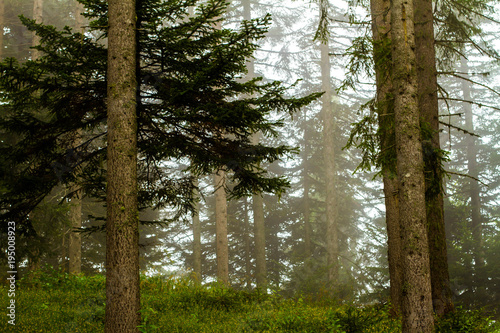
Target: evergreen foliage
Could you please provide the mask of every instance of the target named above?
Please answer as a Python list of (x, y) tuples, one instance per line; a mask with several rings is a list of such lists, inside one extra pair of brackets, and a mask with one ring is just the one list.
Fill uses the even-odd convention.
[[(316, 94), (301, 98), (285, 98), (286, 88), (278, 82), (264, 83), (260, 77), (244, 83), (241, 79), (245, 72), (245, 59), (251, 56), (269, 23), (269, 17), (243, 22), (239, 30), (215, 29), (226, 7), (225, 1), (209, 1), (197, 7), (197, 15), (189, 16), (186, 9), (197, 1), (148, 1), (138, 2), (139, 80), (138, 94), (140, 197), (142, 207), (149, 206), (162, 207), (170, 205), (185, 213), (192, 203), (192, 182), (187, 173), (175, 174), (167, 161), (191, 159), (190, 171), (196, 174), (207, 174), (225, 165), (236, 183), (231, 195), (238, 196), (265, 191), (279, 193), (288, 183), (282, 178), (269, 176), (263, 169), (254, 167), (260, 162), (271, 162), (293, 151), (290, 147), (282, 145), (275, 147), (250, 144), (250, 136), (259, 131), (268, 136), (276, 135), (276, 128), (283, 124), (284, 113), (295, 111), (320, 96)], [(3, 165), (1, 206), (4, 220), (24, 218), (56, 184), (76, 182), (75, 173), (79, 175), (78, 182), (88, 195), (103, 198), (105, 185), (106, 117), (105, 107), (106, 85), (106, 49), (101, 42), (106, 35), (106, 1), (86, 0), (86, 16), (91, 19), (91, 31), (84, 34), (74, 32), (68, 27), (61, 30), (21, 17), (22, 22), (41, 37), (41, 45), (35, 47), (43, 53), (39, 59), (22, 63), (11, 57), (0, 64), (0, 82), (2, 105), (1, 127), (4, 131), (17, 135), (16, 141), (2, 146), (1, 153), (10, 165)], [(72, 133), (79, 129), (85, 131), (83, 143), (75, 149), (71, 148)], [(278, 111), (281, 118), (268, 117)]]

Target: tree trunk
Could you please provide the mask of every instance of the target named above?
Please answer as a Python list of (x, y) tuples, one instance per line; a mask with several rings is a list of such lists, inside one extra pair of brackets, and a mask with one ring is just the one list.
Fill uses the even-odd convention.
[[(267, 281), (266, 254), (266, 233), (265, 229), (264, 206), (262, 194), (254, 194), (252, 197), (253, 206), (254, 226), (255, 256), (256, 268), (255, 267), (256, 284), (258, 288), (266, 289)], [(255, 67), (253, 58), (249, 58), (246, 63), (247, 72), (246, 79), (249, 80), (253, 79), (255, 75)], [(245, 0), (243, 3), (243, 15), (245, 20), (251, 20), (251, 8), (249, 0)], [(260, 138), (259, 134), (255, 134), (253, 138), (254, 144), (258, 143)]]
[[(202, 255), (201, 242), (201, 226), (199, 212), (201, 206), (198, 197), (197, 200), (195, 210), (192, 215), (193, 223), (193, 264), (194, 276), (196, 283), (201, 283), (202, 279), (202, 266), (201, 259)], [(197, 180), (194, 185), (197, 187), (199, 182)]]
[(251, 274), (252, 269), (251, 260), (252, 256), (251, 252), (250, 229), (250, 225), (248, 213), (249, 213), (248, 204), (248, 198), (244, 196), (243, 200), (244, 208), (244, 232), (245, 254), (245, 272), (246, 288), (251, 291), (252, 287), (252, 278), (251, 280), (252, 272)]
[(266, 253), (265, 228), (265, 222), (263, 205), (263, 200), (262, 195), (258, 194), (252, 196), (253, 204), (254, 226), (255, 254), (256, 266), (255, 274), (257, 287), (260, 288), (265, 289), (267, 284)]
[(401, 309), (401, 282), (402, 276), (400, 255), (401, 251), (401, 244), (398, 200), (397, 195), (398, 191), (395, 155), (395, 143), (392, 74), (390, 66), (390, 32), (391, 24), (389, 0), (371, 0), (372, 29), (374, 44), (374, 54), (377, 91), (377, 106), (379, 123), (381, 159), (386, 213), (386, 219), (388, 242), (388, 259), (390, 279), (390, 291), (393, 314), (399, 313)]
[(402, 297), (402, 312), (403, 332), (433, 332), (432, 298), (431, 289), (426, 217), (424, 168), (420, 130), (419, 114), (417, 92), (417, 79), (415, 49), (414, 16), (413, 0), (392, 0), (391, 5), (391, 17), (394, 100), (396, 144), (397, 161), (399, 213), (401, 227), (403, 280)]
[[(307, 129), (307, 125), (304, 125), (304, 134), (303, 141), (304, 139), (303, 160), (303, 194), (302, 198), (303, 202), (302, 208), (304, 223), (304, 259), (310, 258), (312, 254), (312, 238), (311, 215), (310, 200), (309, 196), (311, 185), (309, 174), (309, 156), (311, 150), (309, 140), (309, 132)], [(304, 109), (304, 123), (307, 123), (307, 109)]]
[(137, 89), (136, 66), (136, 23), (135, 0), (110, 0), (108, 12), (109, 21), (108, 40), (108, 82), (107, 105), (108, 109), (107, 187), (106, 259), (106, 304), (105, 329), (106, 333), (125, 332), (139, 332), (137, 327), (140, 323), (139, 257), (138, 236), (137, 134), (136, 97)]
[(226, 180), (225, 171), (221, 169), (214, 175), (215, 189), (216, 187), (215, 194), (216, 201), (215, 205), (216, 231), (216, 252), (217, 274), (217, 279), (225, 284), (229, 284), (229, 277), (228, 268), (229, 264), (228, 251), (227, 215), (227, 201), (225, 189)]
[(81, 198), (82, 190), (76, 190), (73, 194), (71, 200), (70, 213), (70, 217), (71, 229), (69, 233), (68, 255), (69, 259), (69, 274), (81, 274), (81, 251), (82, 241), (80, 232), (75, 232), (75, 229), (81, 228), (82, 224), (82, 202)]
[[(303, 207), (304, 229), (304, 258), (306, 259), (311, 257), (312, 253), (312, 232), (311, 223), (310, 218), (311, 220), (311, 214), (309, 194), (310, 190), (310, 181), (308, 173), (307, 160), (304, 164), (303, 188), (304, 186), (303, 195)], [(305, 148), (304, 154), (306, 157), (306, 149)]]
[(0, 61), (4, 60), (3, 59), (4, 41), (4, 35), (5, 15), (5, 5), (4, 1), (0, 1)]
[[(82, 191), (75, 188), (71, 199), (70, 218), (71, 225), (69, 234), (68, 249), (69, 265), (68, 270), (70, 274), (81, 274), (81, 250), (82, 242), (81, 233), (74, 230), (82, 227)], [(75, 29), (79, 29), (83, 24), (83, 17), (81, 14), (83, 11), (83, 5), (77, 2), (75, 5)], [(80, 131), (74, 131), (74, 142), (73, 149), (76, 149), (81, 143), (81, 135)], [(78, 154), (74, 153), (76, 157)]]
[[(469, 134), (466, 140), (467, 149), (466, 154), (467, 158), (468, 172), (469, 176), (474, 177), (469, 180), (469, 194), (471, 201), (471, 225), (473, 241), (474, 271), (474, 275), (471, 280), (478, 290), (484, 289), (484, 282), (480, 280), (481, 271), (484, 266), (482, 231), (482, 219), (480, 211), (481, 204), (480, 201), (480, 188), (477, 180), (479, 176), (477, 157), (476, 137)], [(474, 126), (472, 108), (471, 103), (464, 103), (465, 123), (465, 129), (474, 134)], [(471, 95), (470, 82), (461, 79), (461, 83), (463, 94), (463, 99), (467, 101), (472, 101)], [(461, 58), (461, 73), (468, 73), (469, 69), (466, 58)], [(480, 297), (485, 295), (476, 295)]]
[(441, 317), (453, 310), (452, 294), (450, 287), (448, 268), (446, 239), (443, 208), (443, 201), (441, 161), (439, 130), (439, 119), (437, 74), (435, 53), (432, 4), (432, 0), (414, 0), (415, 12), (415, 35), (418, 84), (418, 101), (422, 126), (427, 129), (424, 133), (428, 133), (423, 139), (423, 147), (425, 162), (426, 207), (428, 231), (431, 277), (432, 295), (434, 312)]
[(321, 55), (321, 66), (322, 90), (325, 92), (322, 98), (323, 142), (323, 152), (324, 174), (326, 197), (325, 195), (326, 221), (326, 245), (327, 249), (328, 281), (331, 289), (338, 283), (338, 272), (339, 268), (338, 261), (338, 239), (336, 187), (336, 173), (335, 154), (334, 131), (334, 116), (332, 108), (332, 97), (333, 95), (331, 83), (329, 48), (327, 42), (323, 41), (320, 45)]
[[(37, 23), (42, 23), (43, 21), (43, 0), (34, 0), (33, 11), (33, 18), (36, 22)], [(40, 44), (40, 37), (33, 33), (32, 44), (32, 46), (36, 46)], [(33, 49), (32, 52), (32, 60), (34, 60), (38, 59), (40, 55), (38, 50)]]

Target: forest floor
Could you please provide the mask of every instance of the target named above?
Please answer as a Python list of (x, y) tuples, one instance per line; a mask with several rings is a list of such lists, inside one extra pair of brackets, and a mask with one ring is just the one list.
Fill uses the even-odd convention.
[[(218, 285), (199, 286), (187, 279), (153, 277), (149, 278), (143, 277), (141, 281), (142, 324), (139, 328), (140, 332), (191, 332), (195, 333), (216, 332), (367, 332), (381, 333), (402, 331), (399, 318), (392, 318), (386, 305), (357, 306), (330, 302), (307, 302), (303, 298), (285, 299), (279, 296), (256, 292), (238, 291)], [(90, 332), (95, 333), (104, 331), (105, 295), (105, 276), (73, 276), (65, 273), (53, 272), (37, 274), (17, 282), (15, 295), (9, 295), (9, 285), (1, 285), (0, 307), (6, 312), (11, 300), (15, 299), (15, 328), (9, 322), (9, 317), (4, 314), (0, 323), (0, 332), (40, 332), (47, 333)], [(446, 319), (437, 322), (436, 332), (500, 332), (500, 327), (476, 311), (459, 310)]]

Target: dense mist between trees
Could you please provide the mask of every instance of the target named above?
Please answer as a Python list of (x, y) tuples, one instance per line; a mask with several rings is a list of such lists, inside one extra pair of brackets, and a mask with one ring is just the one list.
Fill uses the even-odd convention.
[[(499, 9), (497, 1), (412, 0), (408, 18), (400, 21), (391, 1), (300, 1), (236, 0), (232, 1), (136, 0), (136, 59), (131, 61), (136, 78), (132, 83), (137, 150), (122, 154), (137, 156), (136, 206), (118, 202), (116, 215), (130, 208), (138, 225), (138, 263), (141, 276), (175, 278), (200, 286), (220, 283), (229, 289), (260, 292), (314, 301), (333, 300), (339, 304), (391, 304), (392, 314), (403, 316), (403, 332), (431, 331), (433, 311), (437, 318), (460, 308), (481, 310), (498, 320), (500, 304), (500, 62), (498, 37)], [(0, 192), (2, 267), (1, 277), (15, 270), (19, 279), (50, 268), (76, 275), (106, 275), (106, 225), (110, 225), (109, 177), (110, 95), (111, 60), (108, 56), (108, 1), (94, 0), (4, 0), (0, 2)], [(408, 281), (424, 281), (415, 290), (414, 298), (424, 293), (430, 314), (414, 310), (420, 326), (407, 320), (416, 307)], [(9, 254), (8, 221), (15, 221), (15, 258)], [(400, 22), (414, 22), (414, 30), (398, 30)]]

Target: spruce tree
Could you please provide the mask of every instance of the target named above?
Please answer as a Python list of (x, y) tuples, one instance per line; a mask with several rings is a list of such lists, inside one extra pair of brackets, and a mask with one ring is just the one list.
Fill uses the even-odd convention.
[[(251, 143), (250, 137), (258, 131), (272, 137), (284, 120), (267, 117), (272, 112), (293, 112), (317, 98), (319, 94), (298, 98), (285, 98), (287, 88), (278, 82), (264, 83), (260, 77), (243, 83), (239, 78), (245, 74), (245, 60), (252, 56), (258, 39), (262, 38), (269, 23), (269, 17), (243, 22), (237, 31), (214, 28), (225, 9), (224, 1), (210, 1), (198, 6), (196, 15), (188, 16), (188, 7), (196, 5), (196, 1), (164, 1), (151, 0), (138, 2), (138, 91), (137, 95), (139, 202), (139, 206), (174, 207), (181, 214), (186, 213), (193, 203), (191, 174), (187, 172), (178, 175), (163, 162), (188, 158), (193, 162), (187, 170), (196, 175), (210, 174), (224, 166), (235, 185), (230, 195), (239, 196), (263, 191), (280, 192), (288, 182), (281, 178), (268, 176), (265, 170), (254, 166), (261, 162), (273, 162), (292, 150), (283, 144), (275, 147)], [(92, 34), (75, 32), (68, 28), (59, 30), (22, 17), (23, 24), (40, 36), (41, 44), (35, 48), (41, 52), (40, 58), (25, 63), (9, 58), (0, 64), (0, 84), (4, 103), (1, 124), (3, 129), (18, 136), (18, 141), (2, 147), (3, 156), (17, 168), (5, 166), (4, 191), (0, 199), (3, 219), (23, 219), (57, 183), (78, 183), (90, 197), (104, 198), (106, 147), (106, 109), (107, 49), (100, 41), (107, 36), (107, 3), (95, 0), (84, 0)], [(82, 144), (75, 148), (71, 134), (83, 128)], [(228, 133), (223, 138), (215, 134), (221, 132)]]

